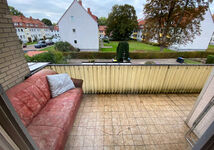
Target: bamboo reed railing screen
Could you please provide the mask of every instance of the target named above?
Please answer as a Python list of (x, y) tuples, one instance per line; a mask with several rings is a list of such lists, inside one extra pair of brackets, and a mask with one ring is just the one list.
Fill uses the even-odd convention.
[(83, 79), (84, 81), (83, 87), (84, 93), (193, 93), (200, 92), (204, 85), (210, 73), (214, 66), (169, 66), (121, 66), (86, 66), (88, 65), (82, 66), (58, 65), (51, 65), (46, 67), (46, 69), (51, 69), (59, 73), (68, 73), (71, 77), (76, 78)]

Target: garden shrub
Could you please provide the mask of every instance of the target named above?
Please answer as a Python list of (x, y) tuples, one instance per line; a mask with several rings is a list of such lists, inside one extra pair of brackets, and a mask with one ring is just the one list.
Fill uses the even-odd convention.
[(145, 64), (149, 65), (153, 64), (157, 64), (153, 61), (146, 61)]
[(55, 50), (57, 50), (63, 52), (72, 52), (70, 51), (74, 52), (77, 52), (78, 50), (69, 43), (68, 42), (64, 42), (60, 41), (61, 42), (56, 42), (54, 46)]
[(207, 57), (206, 64), (214, 64), (214, 55), (208, 55)]
[(117, 49), (117, 61), (119, 62), (123, 62), (123, 59), (127, 61), (128, 61), (129, 55), (129, 46), (128, 42), (122, 41), (123, 42), (119, 42)]
[(56, 64), (65, 63), (66, 63), (66, 61), (62, 53), (63, 52), (55, 51), (50, 51), (46, 52), (32, 56), (32, 57), (27, 56), (29, 55), (25, 55), (25, 57), (28, 63), (29, 62), (48, 62)]
[[(130, 58), (135, 59), (153, 59), (170, 58), (175, 58), (179, 57), (188, 58), (205, 58), (209, 55), (214, 55), (214, 53), (212, 52), (130, 52), (129, 54)], [(69, 52), (63, 52), (64, 56), (69, 56), (69, 58), (88, 59), (111, 59), (115, 57), (116, 53), (114, 52), (81, 52), (77, 53)]]

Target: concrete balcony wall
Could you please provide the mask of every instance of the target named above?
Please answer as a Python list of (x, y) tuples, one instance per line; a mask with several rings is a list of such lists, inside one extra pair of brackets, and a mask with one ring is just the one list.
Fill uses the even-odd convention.
[(146, 93), (150, 94), (157, 93), (199, 93), (203, 87), (213, 68), (213, 66), (205, 65), (198, 66), (192, 65), (153, 65), (149, 66), (143, 65), (129, 65), (125, 66), (121, 65), (81, 65), (77, 66), (67, 65), (50, 65), (45, 68), (51, 69), (59, 73), (68, 73), (71, 77), (75, 78), (84, 79), (83, 89), (85, 93), (90, 93), (94, 94), (99, 93), (121, 93)]
[(8, 5), (6, 0), (0, 0), (0, 83), (3, 87), (5, 91), (6, 90), (18, 83), (22, 81), (26, 75), (30, 72), (25, 59), (23, 50), (22, 49), (21, 45), (17, 36), (15, 28), (12, 22), (11, 15), (10, 16)]
[[(204, 109), (208, 104), (214, 96), (214, 70), (213, 70), (203, 89), (200, 94), (194, 107), (192, 111), (187, 119), (187, 122), (190, 128), (193, 124), (199, 115)], [(214, 120), (214, 107), (212, 107), (207, 113), (201, 121), (196, 127), (194, 131), (195, 134), (199, 137), (201, 137), (212, 123)]]

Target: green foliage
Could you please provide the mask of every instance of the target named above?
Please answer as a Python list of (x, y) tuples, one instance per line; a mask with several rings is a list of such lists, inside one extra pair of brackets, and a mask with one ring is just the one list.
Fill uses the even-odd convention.
[(123, 42), (119, 42), (117, 49), (117, 61), (119, 62), (123, 62), (123, 60), (124, 60), (128, 61), (129, 55), (129, 46), (128, 42), (124, 41)]
[[(135, 59), (155, 59), (172, 58), (176, 58), (180, 57), (187, 58), (205, 58), (209, 55), (214, 55), (214, 52), (130, 52), (129, 54), (130, 58)], [(77, 53), (69, 52), (65, 52), (64, 55), (70, 58), (83, 59), (111, 59), (115, 57), (116, 53), (114, 52), (81, 52)]]
[(112, 11), (109, 15), (107, 21), (107, 27), (106, 32), (109, 37), (110, 35), (112, 39), (115, 40), (121, 41), (126, 40), (128, 40), (133, 31), (134, 30), (138, 28), (138, 24), (137, 19), (136, 12), (133, 6), (126, 4), (124, 5), (114, 5), (112, 9)]
[(48, 26), (52, 26), (52, 24), (51, 20), (47, 19), (48, 18), (44, 18), (43, 17), (42, 22)]
[(62, 52), (56, 51), (49, 51), (47, 52), (35, 55), (31, 57), (30, 57), (27, 55), (25, 55), (25, 57), (28, 63), (29, 62), (48, 62), (56, 64), (66, 63), (66, 61), (64, 57)]
[(107, 25), (107, 18), (105, 17), (101, 17), (99, 18), (98, 19), (98, 23), (99, 27), (100, 25), (104, 26)]
[(214, 55), (208, 55), (207, 57), (206, 64), (214, 64)]
[(201, 30), (200, 29), (200, 22), (205, 19), (203, 16), (208, 8), (209, 5), (208, 0), (176, 0), (166, 1), (148, 0), (144, 8), (145, 20), (145, 24), (143, 28), (143, 35), (145, 35), (145, 41), (157, 40), (160, 45), (161, 50), (165, 47), (175, 44), (185, 44), (193, 41), (195, 35), (200, 35)]
[(103, 41), (103, 42), (108, 43), (110, 42), (108, 38), (104, 38)]
[(78, 50), (69, 43), (68, 42), (64, 42), (60, 41), (60, 42), (55, 43), (54, 47), (56, 51), (57, 50), (63, 52), (69, 52), (73, 51), (74, 52), (78, 52)]
[(9, 10), (11, 15), (18, 16), (24, 16), (23, 13), (11, 6), (9, 6)]

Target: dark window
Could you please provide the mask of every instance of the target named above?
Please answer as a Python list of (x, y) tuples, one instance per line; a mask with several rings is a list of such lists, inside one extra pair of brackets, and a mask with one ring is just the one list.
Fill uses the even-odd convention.
[(73, 32), (76, 32), (75, 28), (74, 30), (73, 28)]
[(77, 44), (77, 40), (74, 40), (74, 43)]

